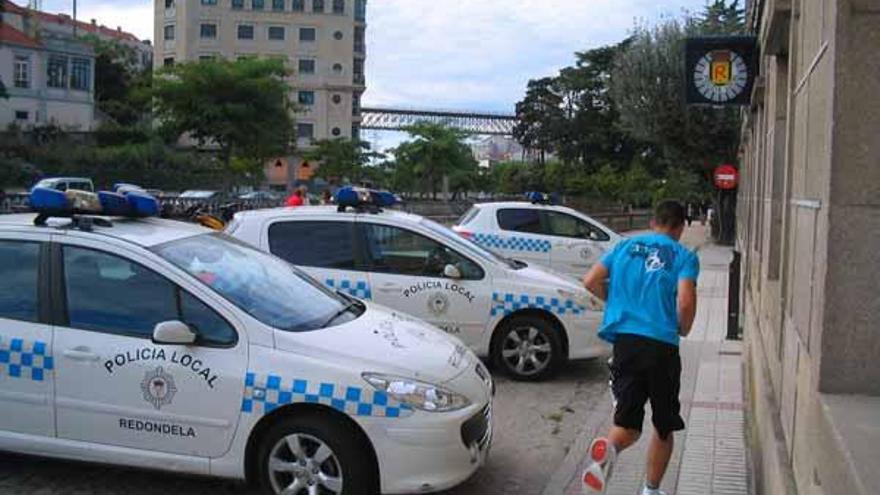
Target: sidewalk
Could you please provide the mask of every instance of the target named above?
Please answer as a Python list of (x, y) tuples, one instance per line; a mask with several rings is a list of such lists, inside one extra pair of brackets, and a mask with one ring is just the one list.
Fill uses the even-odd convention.
[[(683, 364), (681, 393), (682, 415), (687, 425), (686, 431), (676, 433), (676, 446), (662, 488), (669, 495), (747, 495), (749, 491), (749, 473), (745, 442), (741, 349), (740, 342), (725, 341), (727, 320), (728, 265), (731, 259), (731, 248), (713, 245), (707, 241), (707, 228), (697, 225), (687, 230), (681, 242), (699, 249), (701, 273), (698, 285), (698, 310), (692, 334), (682, 341), (680, 350)], [(587, 464), (586, 451), (593, 436), (606, 434), (611, 422), (612, 410), (610, 393), (606, 402), (594, 409), (576, 439), (569, 454), (546, 486), (543, 495), (581, 494), (580, 474)], [(619, 457), (606, 495), (636, 495), (643, 484), (648, 436), (652, 430), (649, 406), (647, 406), (643, 438)]]

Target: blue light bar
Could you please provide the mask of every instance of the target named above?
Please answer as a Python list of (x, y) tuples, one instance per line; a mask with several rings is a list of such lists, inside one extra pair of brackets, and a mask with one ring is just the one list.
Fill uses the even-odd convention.
[(348, 186), (341, 188), (336, 192), (335, 199), (336, 204), (342, 208), (349, 207), (374, 207), (379, 208), (392, 206), (398, 202), (397, 196), (387, 191), (381, 191)]
[(550, 194), (534, 191), (526, 192), (525, 196), (527, 200), (534, 204), (540, 204), (553, 205), (558, 204), (558, 198), (556, 194)]
[(59, 191), (54, 189), (38, 187), (33, 189), (30, 195), (30, 207), (39, 214), (39, 218), (58, 217), (70, 217), (80, 214), (86, 214), (140, 218), (145, 217), (158, 216), (160, 212), (160, 205), (157, 199), (136, 186), (124, 185), (116, 192), (102, 191), (95, 194), (82, 191)]

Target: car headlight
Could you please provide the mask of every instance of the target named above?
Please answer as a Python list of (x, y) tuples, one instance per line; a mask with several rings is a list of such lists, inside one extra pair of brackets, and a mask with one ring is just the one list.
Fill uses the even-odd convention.
[(448, 412), (458, 410), (470, 406), (470, 401), (462, 395), (448, 390), (436, 385), (412, 379), (375, 373), (363, 373), (362, 378), (378, 390), (384, 392), (394, 400), (420, 410), (431, 412)]

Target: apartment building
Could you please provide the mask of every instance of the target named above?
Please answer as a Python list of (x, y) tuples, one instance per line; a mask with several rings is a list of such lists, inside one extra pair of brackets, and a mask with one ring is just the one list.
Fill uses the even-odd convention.
[(236, 59), (244, 57), (275, 57), (285, 60), (293, 72), (290, 82), (293, 100), (303, 109), (296, 115), (299, 155), (276, 159), (266, 166), (267, 179), (272, 189), (286, 189), (298, 182), (310, 179), (315, 167), (301, 158), (302, 150), (308, 149), (314, 140), (360, 137), (360, 98), (366, 87), (364, 68), (366, 53), (366, 0), (155, 0), (155, 57), (157, 67), (215, 58)]
[(880, 244), (880, 93), (880, 3), (876, 0), (752, 0), (748, 5), (748, 21), (759, 42), (760, 72), (743, 128), (741, 184), (739, 195), (737, 247), (743, 256), (742, 301), (752, 439), (756, 486), (758, 494), (880, 494), (880, 333), (877, 329), (880, 312), (878, 248)]

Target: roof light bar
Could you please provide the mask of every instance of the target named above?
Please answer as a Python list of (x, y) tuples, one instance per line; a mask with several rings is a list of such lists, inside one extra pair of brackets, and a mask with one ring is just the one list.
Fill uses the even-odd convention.
[(534, 204), (538, 204), (553, 205), (559, 204), (559, 199), (557, 194), (555, 193), (550, 194), (541, 192), (532, 191), (526, 193), (525, 196), (527, 200)]
[(30, 206), (38, 215), (34, 222), (38, 225), (43, 225), (49, 217), (72, 217), (76, 215), (100, 215), (138, 218), (158, 216), (160, 212), (160, 206), (158, 200), (139, 187), (126, 184), (122, 187), (117, 187), (117, 192), (103, 191), (97, 193), (75, 190), (61, 191), (49, 188), (35, 187), (30, 194)]
[(356, 187), (343, 187), (336, 192), (335, 201), (341, 211), (347, 208), (374, 209), (379, 209), (392, 206), (398, 202), (398, 198), (393, 193), (386, 191), (381, 191)]

